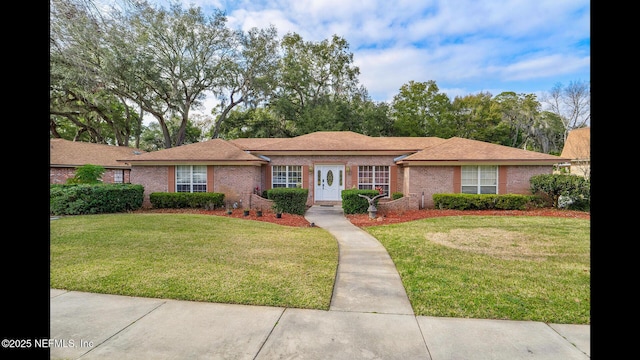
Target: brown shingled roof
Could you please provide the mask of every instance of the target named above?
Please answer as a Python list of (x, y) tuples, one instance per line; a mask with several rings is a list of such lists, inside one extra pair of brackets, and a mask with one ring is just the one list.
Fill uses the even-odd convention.
[(572, 130), (569, 132), (560, 157), (568, 158), (574, 160), (590, 160), (590, 127), (586, 127)]
[(262, 142), (251, 143), (250, 139), (241, 139), (233, 140), (233, 142), (238, 142), (243, 148), (257, 152), (282, 151), (401, 151), (417, 151), (445, 140), (433, 137), (372, 137), (354, 132), (350, 131), (320, 131), (291, 138), (271, 139), (262, 139)]
[(206, 141), (185, 145), (148, 153), (134, 157), (121, 158), (120, 160), (134, 163), (139, 162), (172, 162), (179, 161), (200, 162), (223, 161), (228, 162), (241, 161), (239, 162), (250, 161), (263, 161), (263, 160), (242, 150), (238, 147), (222, 139), (214, 139)]
[(344, 154), (368, 152), (372, 154), (388, 154), (409, 155), (399, 161), (407, 164), (455, 162), (480, 162), (525, 163), (553, 164), (568, 160), (561, 157), (473, 140), (455, 137), (450, 139), (444, 139), (433, 137), (372, 137), (349, 131), (321, 131), (290, 138), (267, 138), (237, 139), (228, 141), (217, 139), (167, 149), (135, 156), (123, 157), (118, 160), (140, 165), (149, 164), (185, 162), (264, 163), (269, 161), (255, 154), (303, 154), (307, 152), (327, 153), (340, 152)]
[(425, 149), (409, 156), (403, 159), (402, 162), (421, 161), (526, 161), (541, 161), (555, 163), (565, 161), (561, 157), (537, 152), (524, 150), (501, 145), (493, 144), (481, 141), (466, 139), (457, 137), (453, 137), (431, 147)]
[(298, 136), (297, 137), (282, 139), (283, 141), (265, 144), (253, 150), (276, 151), (324, 151), (328, 150), (337, 151), (362, 150), (371, 150), (376, 149), (371, 137), (353, 132), (349, 131), (320, 131), (312, 133)]
[(57, 138), (55, 139), (50, 139), (50, 166), (55, 167), (76, 167), (88, 164), (97, 165), (107, 168), (129, 168), (129, 165), (116, 160), (127, 157), (135, 157), (137, 153), (145, 153), (144, 151), (129, 147), (100, 144), (76, 141), (73, 141)]
[(244, 150), (252, 150), (278, 142), (285, 140), (287, 138), (239, 138), (233, 139), (228, 141)]

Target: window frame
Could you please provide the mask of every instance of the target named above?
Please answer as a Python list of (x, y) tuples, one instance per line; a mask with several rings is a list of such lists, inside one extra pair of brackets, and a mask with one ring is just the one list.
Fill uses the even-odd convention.
[[(466, 165), (461, 167), (461, 185), (460, 192), (466, 194), (498, 194), (498, 187), (499, 167), (496, 165)], [(469, 191), (473, 188), (474, 192)]]
[(207, 192), (207, 165), (175, 165), (175, 192), (195, 193), (196, 192)]
[(303, 183), (303, 169), (302, 165), (272, 165), (271, 170), (271, 188), (301, 188)]
[(124, 170), (118, 169), (113, 171), (113, 182), (116, 184), (123, 184), (124, 182)]
[(358, 189), (365, 190), (376, 190), (381, 187), (383, 193), (387, 194), (383, 198), (390, 198), (391, 167), (388, 165), (358, 165), (357, 184)]

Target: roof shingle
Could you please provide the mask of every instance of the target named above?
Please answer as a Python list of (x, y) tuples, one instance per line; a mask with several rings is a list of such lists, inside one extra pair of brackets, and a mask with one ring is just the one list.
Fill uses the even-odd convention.
[(144, 151), (130, 147), (109, 145), (67, 140), (58, 138), (54, 139), (50, 139), (50, 166), (65, 167), (73, 167), (82, 166), (87, 164), (98, 165), (107, 168), (127, 168), (131, 166), (117, 161), (117, 159), (128, 157), (135, 157), (137, 153), (145, 153)]
[(149, 161), (191, 161), (195, 162), (202, 161), (261, 161), (263, 160), (244, 151), (239, 147), (221, 139), (214, 139), (206, 141), (179, 146), (154, 152), (150, 152), (134, 157), (120, 158), (119, 161), (132, 161), (136, 162)]
[(500, 145), (475, 140), (453, 137), (433, 146), (406, 157), (402, 161), (522, 161), (533, 160), (542, 161), (546, 160), (550, 161), (559, 162), (564, 160), (557, 156)]

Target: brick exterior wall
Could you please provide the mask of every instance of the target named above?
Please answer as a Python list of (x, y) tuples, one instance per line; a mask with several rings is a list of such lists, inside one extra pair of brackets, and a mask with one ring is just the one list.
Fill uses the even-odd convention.
[[(455, 189), (454, 184), (459, 184), (459, 179), (456, 180), (456, 171), (459, 167), (448, 166), (436, 167), (421, 167), (415, 166), (404, 168), (404, 187), (410, 190), (404, 194), (411, 199), (407, 203), (412, 209), (429, 208), (434, 208), (433, 195), (437, 193), (459, 193), (460, 189)], [(544, 174), (551, 174), (553, 170), (553, 166), (500, 166), (500, 178), (504, 178), (504, 186), (500, 186), (499, 194), (530, 194), (530, 178), (535, 175)], [(422, 194), (424, 191), (424, 206), (422, 200)]]
[[(315, 171), (309, 171), (309, 167), (321, 164), (340, 164), (345, 166), (345, 189), (357, 188), (357, 174), (353, 174), (359, 165), (388, 165), (397, 174), (390, 176), (397, 180), (391, 184), (391, 192), (400, 192), (404, 194), (403, 198), (394, 201), (383, 199), (379, 202), (378, 211), (399, 211), (403, 209), (411, 209), (434, 208), (433, 195), (437, 193), (459, 193), (461, 189), (455, 189), (455, 184), (460, 185), (458, 177), (456, 184), (456, 170), (459, 177), (459, 166), (420, 166), (404, 167), (394, 165), (392, 156), (272, 156), (270, 164), (262, 167), (252, 166), (213, 166), (213, 188), (208, 191), (224, 193), (226, 202), (230, 205), (237, 201), (239, 207), (270, 209), (272, 202), (259, 196), (263, 190), (270, 188), (270, 170), (272, 165), (303, 165), (304, 184), (310, 189), (307, 205), (314, 205), (314, 187)], [(553, 170), (552, 166), (504, 166), (500, 167), (501, 179), (504, 174), (504, 186), (500, 186), (499, 193), (530, 194), (529, 180), (531, 176), (541, 174), (551, 174)], [(150, 207), (149, 194), (153, 192), (162, 192), (175, 191), (168, 188), (170, 172), (167, 166), (134, 166), (131, 172), (131, 183), (142, 184), (145, 188), (145, 198), (142, 206)], [(254, 195), (257, 186), (260, 194)]]
[[(390, 166), (394, 174), (390, 174), (391, 179), (395, 181), (391, 185), (391, 192), (402, 192), (402, 178), (401, 171), (397, 165), (393, 162), (394, 156), (270, 156), (271, 163), (268, 167), (276, 165), (304, 165), (311, 166), (327, 164), (345, 165), (344, 189), (348, 189), (357, 188), (357, 167), (361, 165), (366, 166), (370, 165), (385, 166)], [(306, 185), (308, 183), (309, 195), (306, 205), (312, 205), (314, 201), (314, 197), (315, 171), (307, 171), (303, 174)], [(270, 183), (264, 183), (264, 188), (269, 189), (271, 185)]]
[(377, 206), (378, 214), (383, 215), (389, 213), (398, 213), (404, 210), (412, 209), (412, 199), (409, 197), (404, 197), (395, 200), (383, 201), (379, 201)]
[(548, 174), (553, 174), (553, 166), (505, 166), (507, 179), (506, 188), (506, 193), (511, 194), (531, 194), (530, 178), (535, 175)]
[(251, 197), (256, 187), (262, 188), (261, 184), (262, 178), (262, 172), (260, 167), (252, 166), (214, 166), (214, 185), (213, 192), (225, 193), (225, 202), (231, 205), (237, 201), (239, 207), (249, 207), (253, 205)]
[[(433, 198), (433, 194), (440, 193), (454, 193), (454, 166), (429, 167), (415, 166), (413, 167), (405, 167), (404, 172), (405, 185), (408, 190), (404, 195), (410, 197), (409, 205), (411, 209), (430, 208), (434, 208)], [(424, 194), (424, 203), (423, 200), (423, 192)]]
[[(76, 168), (50, 168), (50, 184), (65, 184), (68, 179), (74, 177), (75, 175)], [(114, 179), (115, 173), (123, 173), (123, 183), (130, 183), (130, 169), (105, 169), (105, 173), (103, 174), (102, 179), (103, 183), (114, 183)]]
[(50, 184), (64, 184), (67, 180), (75, 175), (75, 168), (50, 168)]
[(150, 208), (151, 204), (149, 198), (149, 194), (156, 192), (168, 192), (168, 168), (165, 166), (133, 166), (131, 172), (131, 182), (135, 184), (141, 184), (144, 188), (143, 208)]

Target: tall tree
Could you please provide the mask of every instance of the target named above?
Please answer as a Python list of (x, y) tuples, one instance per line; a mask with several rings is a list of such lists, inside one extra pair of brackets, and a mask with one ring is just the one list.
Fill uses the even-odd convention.
[(426, 82), (419, 82), (411, 81), (401, 87), (399, 93), (393, 98), (392, 105), (392, 116), (394, 119), (395, 136), (433, 136), (450, 137), (451, 105), (449, 98), (445, 93), (440, 93), (435, 81), (430, 80)]
[(212, 133), (212, 138), (218, 138), (221, 125), (225, 120), (232, 109), (244, 103), (254, 107), (263, 102), (271, 95), (276, 86), (276, 76), (279, 64), (279, 41), (276, 28), (272, 26), (266, 29), (253, 28), (246, 33), (239, 32), (235, 33), (237, 44), (230, 52), (231, 56), (222, 68), (221, 82), (217, 90), (220, 111)]
[(481, 92), (474, 95), (469, 95), (461, 97), (455, 97), (452, 106), (452, 122), (453, 136), (500, 144), (504, 144), (508, 143), (508, 128), (501, 121), (501, 114), (499, 110), (495, 105), (491, 94), (487, 92)]
[[(114, 91), (130, 99), (156, 118), (162, 130), (166, 149), (184, 143), (191, 109), (201, 106), (207, 91), (217, 92), (223, 82), (224, 68), (231, 59), (231, 46), (233, 34), (226, 26), (226, 15), (217, 9), (211, 16), (205, 16), (199, 7), (192, 7), (185, 9), (178, 3), (172, 3), (169, 9), (151, 7), (147, 2), (139, 2), (122, 21), (131, 23), (131, 27), (112, 28), (110, 48), (113, 55), (110, 70), (107, 74), (112, 74), (111, 81), (114, 85)], [(175, 139), (173, 140), (166, 120), (175, 116), (179, 118), (180, 122)]]
[(508, 127), (510, 134), (510, 142), (503, 145), (520, 148), (524, 148), (531, 134), (531, 128), (533, 127), (540, 110), (540, 104), (534, 94), (517, 94), (514, 92), (503, 92), (492, 99), (498, 106), (501, 113), (503, 123)]
[[(313, 124), (320, 119), (309, 115), (317, 112), (313, 108), (318, 106), (317, 110), (327, 116), (327, 111), (336, 110), (330, 117), (336, 119), (343, 117), (344, 104), (349, 102), (354, 94), (359, 93), (358, 80), (359, 68), (352, 65), (353, 61), (353, 55), (349, 50), (348, 43), (342, 38), (335, 35), (330, 40), (326, 39), (317, 43), (304, 41), (300, 35), (293, 33), (289, 33), (282, 38), (281, 45), (283, 54), (281, 59), (278, 86), (268, 106), (285, 121), (294, 125), (285, 127), (292, 132), (287, 136), (303, 134), (306, 130), (321, 128), (325, 125)], [(341, 104), (335, 107), (327, 106), (328, 103)]]
[(561, 118), (556, 114), (546, 111), (542, 111), (536, 119), (530, 132), (531, 136), (530, 138), (534, 143), (533, 150), (545, 153), (558, 155), (562, 152), (564, 141), (564, 127)]
[(139, 134), (140, 119), (123, 98), (117, 96), (105, 88), (100, 71), (100, 64), (105, 57), (100, 45), (104, 42), (104, 27), (110, 19), (103, 17), (91, 1), (75, 0), (64, 1), (52, 0), (50, 4), (50, 132), (53, 137), (65, 136), (92, 142), (128, 146), (130, 138)]
[(566, 87), (561, 83), (557, 83), (550, 91), (543, 96), (543, 100), (549, 107), (549, 111), (559, 116), (564, 126), (564, 141), (566, 141), (569, 131), (578, 128), (589, 126), (590, 122), (590, 82), (584, 81), (572, 81)]

